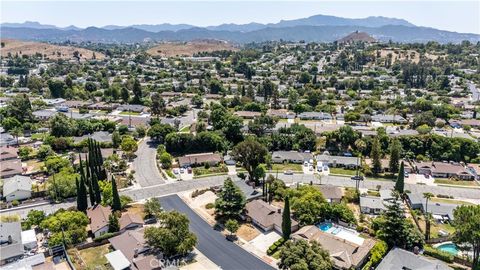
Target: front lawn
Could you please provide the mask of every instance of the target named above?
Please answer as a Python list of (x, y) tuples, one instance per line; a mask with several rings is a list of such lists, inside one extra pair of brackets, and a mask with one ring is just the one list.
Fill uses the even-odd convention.
[(350, 175), (352, 176), (356, 175), (357, 171), (355, 170), (347, 169), (343, 168), (335, 167), (334, 168), (330, 168), (330, 174), (346, 175)]
[(123, 115), (135, 115), (137, 116), (141, 114), (138, 112), (131, 112), (127, 111), (123, 111), (118, 114)]
[(219, 174), (226, 173), (228, 172), (228, 168), (224, 165), (219, 165), (221, 166), (211, 167), (207, 167), (209, 168), (203, 167), (197, 167), (193, 168), (193, 172), (195, 176), (198, 176), (212, 174)]
[(302, 171), (302, 165), (300, 164), (295, 164), (290, 163), (286, 164), (272, 164), (272, 168), (271, 171), (277, 171), (282, 172), (287, 170), (298, 171)]
[(454, 185), (467, 186), (473, 186), (478, 187), (478, 185), (476, 181), (457, 180), (452, 179), (440, 178), (435, 178), (435, 183), (440, 184)]
[(190, 132), (190, 125), (188, 125), (183, 127), (178, 131), (181, 132), (185, 132), (186, 133)]

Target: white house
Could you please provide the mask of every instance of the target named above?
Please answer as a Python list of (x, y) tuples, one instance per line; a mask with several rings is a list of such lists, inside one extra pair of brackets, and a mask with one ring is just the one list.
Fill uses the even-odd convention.
[(9, 202), (14, 200), (18, 200), (16, 201), (27, 199), (31, 197), (31, 190), (32, 182), (30, 177), (18, 175), (8, 178), (4, 179), (3, 191), (3, 195), (6, 201)]

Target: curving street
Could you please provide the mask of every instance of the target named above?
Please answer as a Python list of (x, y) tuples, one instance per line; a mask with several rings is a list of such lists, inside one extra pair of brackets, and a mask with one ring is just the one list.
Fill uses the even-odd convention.
[(139, 143), (138, 149), (136, 153), (137, 156), (133, 162), (132, 166), (136, 173), (134, 174), (136, 182), (142, 187), (146, 187), (165, 183), (157, 167), (156, 162), (156, 144), (149, 139), (151, 138), (147, 138)]

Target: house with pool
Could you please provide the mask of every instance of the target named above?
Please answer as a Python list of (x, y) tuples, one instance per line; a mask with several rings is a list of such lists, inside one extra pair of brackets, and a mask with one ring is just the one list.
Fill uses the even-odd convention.
[(304, 226), (292, 235), (293, 241), (301, 239), (309, 241), (316, 241), (321, 244), (324, 249), (328, 251), (336, 269), (361, 269), (368, 259), (371, 250), (376, 243), (373, 239), (361, 237), (359, 233), (354, 230), (332, 223), (326, 222), (316, 226), (314, 225)]

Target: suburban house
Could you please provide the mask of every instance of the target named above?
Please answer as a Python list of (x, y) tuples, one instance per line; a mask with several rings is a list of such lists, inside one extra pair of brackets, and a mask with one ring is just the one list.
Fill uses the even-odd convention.
[(142, 105), (130, 104), (126, 104), (124, 105), (120, 105), (118, 108), (117, 106), (117, 110), (127, 112), (144, 113), (142, 112), (146, 111), (147, 107)]
[(245, 119), (252, 119), (261, 116), (261, 114), (260, 112), (250, 111), (237, 111), (234, 113), (237, 117), (238, 116)]
[(427, 209), (434, 219), (438, 221), (452, 221), (454, 218), (453, 213), (454, 209), (459, 206), (456, 204), (429, 201), (427, 208), (426, 200), (421, 193), (408, 193), (408, 199), (412, 209), (420, 209), (423, 213)]
[(87, 210), (87, 215), (90, 221), (90, 228), (95, 237), (98, 237), (108, 232), (109, 226), (108, 227), (109, 215), (111, 214), (111, 210), (110, 207), (105, 207), (99, 204), (95, 206), (88, 209)]
[(380, 214), (386, 210), (387, 209), (387, 205), (394, 199), (392, 195), (392, 191), (388, 189), (384, 189), (386, 190), (381, 190), (379, 191), (380, 195), (379, 197), (375, 196), (360, 196), (360, 209), (362, 213), (367, 214), (371, 214), (376, 215)]
[(112, 134), (108, 132), (104, 131), (98, 131), (91, 134), (87, 134), (79, 137), (73, 137), (75, 143), (78, 143), (89, 138), (101, 143), (107, 143), (112, 142)]
[(344, 195), (343, 189), (339, 187), (332, 185), (315, 185), (316, 188), (320, 190), (325, 199), (330, 203), (340, 203)]
[(397, 123), (404, 124), (408, 122), (405, 118), (399, 115), (392, 115), (379, 114), (371, 116), (371, 121), (375, 122), (386, 123)]
[(31, 197), (31, 192), (32, 182), (30, 177), (18, 175), (8, 178), (4, 179), (3, 190), (3, 196), (7, 202), (16, 200), (18, 201), (27, 199)]
[[(251, 221), (254, 224), (261, 228), (264, 232), (274, 230), (282, 234), (282, 209), (273, 206), (269, 204), (262, 200), (254, 200), (247, 203), (245, 208), (246, 210), (246, 215)], [(297, 231), (299, 226), (297, 221), (293, 220), (291, 222), (292, 232)]]
[(376, 270), (391, 270), (420, 269), (453, 270), (448, 265), (441, 261), (436, 259), (430, 258), (417, 254), (398, 248), (393, 248), (383, 259), (377, 267)]
[(375, 244), (375, 241), (371, 239), (364, 239), (362, 243), (354, 243), (338, 237), (330, 233), (325, 232), (321, 230), (316, 226), (312, 225), (308, 225), (303, 227), (291, 235), (294, 240), (299, 240), (301, 239), (309, 241), (316, 241), (321, 244), (322, 248), (328, 251), (336, 269), (360, 269), (367, 260), (371, 250)]
[(178, 158), (179, 166), (182, 167), (195, 166), (204, 165), (208, 163), (209, 165), (214, 166), (221, 162), (222, 158), (220, 154), (214, 153), (200, 153), (198, 154), (193, 154), (182, 156)]
[(275, 163), (294, 163), (301, 164), (305, 161), (310, 161), (308, 160), (313, 159), (313, 155), (310, 153), (301, 152), (293, 151), (276, 151), (272, 153), (272, 162)]
[(13, 147), (0, 147), (0, 161), (2, 161), (16, 159), (18, 158), (18, 149)]
[(14, 261), (23, 256), (24, 252), (24, 248), (21, 237), (21, 222), (0, 222), (0, 265), (4, 265), (10, 262)]
[[(121, 252), (113, 256), (115, 259), (123, 261), (128, 260), (130, 263), (130, 268), (127, 269), (149, 270), (154, 269), (160, 269), (160, 265), (156, 264), (151, 264), (152, 261), (162, 259), (163, 257), (160, 253), (158, 256), (150, 253), (150, 247), (146, 244), (146, 240), (144, 238), (144, 232), (143, 228), (138, 230), (128, 230), (117, 236), (110, 238), (109, 241), (115, 251)], [(125, 264), (123, 264), (118, 263), (119, 267), (114, 270), (120, 270), (125, 269), (120, 267)], [(112, 267), (118, 264), (117, 263), (113, 263)]]
[(2, 179), (12, 177), (16, 175), (22, 174), (23, 172), (22, 164), (20, 159), (11, 159), (7, 160), (1, 161), (0, 170), (0, 178)]
[(339, 156), (334, 156), (322, 154), (323, 155), (317, 155), (316, 158), (317, 162), (320, 161), (324, 163), (328, 164), (329, 167), (343, 167), (351, 169), (356, 169), (359, 163), (359, 159), (357, 157)]
[(474, 180), (475, 176), (462, 164), (454, 162), (416, 162), (415, 165), (417, 170), (419, 174), (423, 174), (432, 175), (433, 177), (444, 178), (456, 178), (464, 180)]
[(305, 112), (298, 114), (298, 116), (301, 120), (332, 120), (332, 115), (327, 113), (321, 112)]
[[(112, 212), (111, 207), (105, 207), (101, 205), (98, 205), (94, 207), (87, 209), (87, 215), (90, 220), (90, 228), (95, 237), (98, 237), (108, 232), (109, 227), (108, 220), (109, 222), (109, 217)], [(122, 215), (119, 219), (120, 231), (124, 231), (134, 229), (143, 226), (144, 222), (140, 216), (136, 214), (126, 213), (122, 213)]]

